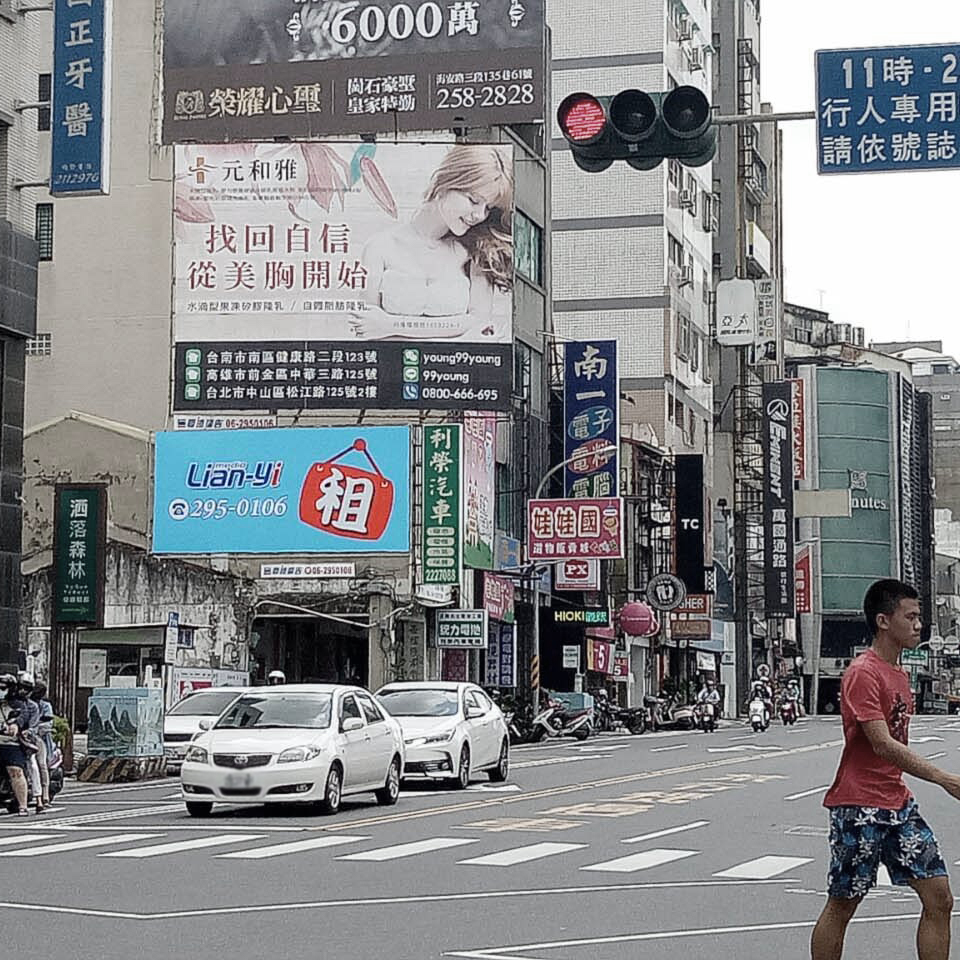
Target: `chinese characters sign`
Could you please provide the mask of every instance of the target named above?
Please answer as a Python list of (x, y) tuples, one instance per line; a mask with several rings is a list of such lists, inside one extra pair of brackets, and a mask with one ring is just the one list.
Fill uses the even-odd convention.
[(468, 610), (440, 610), (436, 612), (437, 642), (438, 647), (455, 647), (484, 648), (487, 643), (487, 611), (480, 609)]
[(59, 486), (55, 490), (54, 522), (55, 526), (54, 561), (54, 617), (56, 622), (102, 625), (106, 542), (106, 492), (103, 486)]
[(545, 499), (528, 501), (528, 559), (533, 560), (554, 560), (567, 558), (596, 559), (619, 559), (623, 557), (622, 499), (617, 498), (599, 498), (595, 499)]
[(807, 614), (812, 613), (812, 583), (811, 554), (809, 546), (805, 546), (798, 551), (795, 562), (795, 582), (796, 614)]
[(779, 290), (777, 280), (767, 278), (754, 281), (756, 296), (756, 334), (754, 352), (754, 363), (759, 364), (778, 364), (781, 347), (779, 300)]
[(807, 460), (806, 447), (805, 389), (805, 382), (799, 378), (789, 380), (792, 386), (792, 424), (793, 434), (794, 480), (802, 480), (806, 478), (806, 464)]
[(464, 503), (465, 524), (464, 543), (464, 561), (466, 565), (478, 569), (489, 570), (493, 568), (494, 553), (495, 463), (496, 417), (484, 414), (465, 414), (463, 423)]
[(488, 628), (488, 637), (485, 662), (485, 679), (487, 687), (516, 687), (516, 625), (490, 621)]
[(164, 141), (302, 138), (376, 131), (443, 129), (454, 125), (479, 126), (542, 121), (544, 106), (544, 17), (542, 0), (358, 0), (330, 3), (313, 0), (164, 0)]
[(515, 619), (515, 588), (513, 582), (508, 578), (485, 572), (483, 576), (483, 604), (492, 620), (508, 623), (513, 623)]
[(720, 346), (741, 346), (753, 344), (756, 337), (756, 294), (753, 281), (748, 279), (729, 279), (718, 282), (716, 289), (716, 340)]
[(459, 425), (441, 424), (424, 426), (423, 459), (422, 574), (419, 581), (426, 584), (459, 584), (462, 560), (461, 492), (461, 429)]
[[(177, 147), (176, 151), (174, 329), (176, 344), (174, 409), (178, 411), (326, 408), (505, 409), (510, 405), (512, 327), (511, 260), (512, 152), (498, 145), (269, 143)], [(466, 194), (452, 183), (484, 194), (484, 212), (458, 208)]]
[(338, 554), (409, 551), (410, 543), (410, 439), (408, 427), (329, 427), (157, 433), (156, 446), (153, 546), (154, 553), (279, 553)]
[(564, 459), (571, 461), (565, 469), (565, 494), (571, 497), (610, 497), (618, 494), (618, 457), (616, 452), (604, 454), (598, 452), (612, 446), (617, 447), (619, 439), (619, 383), (617, 371), (617, 343), (614, 339), (588, 342), (568, 342), (564, 344)]
[(768, 618), (790, 618), (794, 616), (795, 573), (794, 568), (794, 495), (792, 427), (792, 385), (789, 380), (763, 384), (763, 502), (765, 611)]
[(54, 61), (52, 78), (50, 191), (52, 195), (109, 194), (110, 74), (110, 42), (112, 15), (112, 0), (54, 0)]
[(817, 51), (818, 170), (820, 174), (854, 173), (880, 171), (950, 168), (960, 166), (958, 97), (960, 93), (960, 45), (928, 46)]

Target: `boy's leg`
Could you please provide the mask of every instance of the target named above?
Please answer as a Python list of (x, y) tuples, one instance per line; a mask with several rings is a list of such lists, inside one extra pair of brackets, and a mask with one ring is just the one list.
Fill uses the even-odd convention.
[(909, 881), (920, 898), (923, 907), (917, 934), (917, 950), (919, 960), (948, 960), (951, 940), (951, 917), (954, 903), (947, 876), (941, 876), (927, 879)]
[(829, 897), (813, 932), (811, 940), (811, 960), (841, 960), (845, 934), (849, 923), (862, 900), (861, 897), (847, 899), (845, 898)]

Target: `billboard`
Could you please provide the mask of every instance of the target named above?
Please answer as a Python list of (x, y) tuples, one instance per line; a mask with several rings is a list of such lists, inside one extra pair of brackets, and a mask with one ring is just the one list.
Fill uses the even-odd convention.
[(164, 0), (164, 142), (252, 140), (277, 137), (304, 138), (377, 131), (422, 130), (535, 122), (544, 119), (544, 0), (495, 0), (456, 2), (373, 0)]
[(56, 196), (110, 193), (110, 97), (112, 0), (54, 0), (54, 62), (52, 76), (50, 194)]
[(565, 469), (565, 492), (568, 497), (608, 497), (618, 495), (618, 454), (600, 454), (599, 451), (619, 444), (619, 381), (617, 369), (617, 340), (602, 340), (586, 342), (564, 342), (564, 460), (569, 462)]
[(408, 552), (410, 548), (410, 435), (408, 427), (356, 427), (161, 432), (156, 435), (153, 552), (179, 554), (235, 553), (341, 553)]
[(675, 469), (676, 571), (678, 577), (683, 581), (687, 594), (703, 594), (705, 588), (704, 457), (699, 454), (676, 455)]
[(513, 148), (498, 145), (270, 143), (177, 147), (174, 195), (175, 233), (173, 323), (176, 346), (173, 409), (179, 412), (321, 408), (508, 409), (512, 374)]
[(533, 499), (528, 501), (528, 529), (527, 550), (529, 560), (554, 560), (566, 558), (597, 559), (619, 559), (623, 557), (623, 501), (619, 498), (598, 498), (594, 499)]
[(496, 417), (488, 414), (465, 414), (463, 425), (463, 471), (465, 528), (463, 552), (465, 565), (478, 569), (491, 570), (494, 566), (495, 455), (496, 433)]
[(793, 409), (792, 405), (793, 391), (791, 381), (763, 383), (763, 433), (762, 437), (763, 463), (764, 596), (766, 616), (770, 618), (790, 618), (794, 616), (795, 581), (793, 448), (792, 431)]

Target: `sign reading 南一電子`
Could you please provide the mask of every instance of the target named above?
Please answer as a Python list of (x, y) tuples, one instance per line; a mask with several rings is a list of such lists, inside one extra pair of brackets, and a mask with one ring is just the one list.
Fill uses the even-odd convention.
[(296, 139), (379, 131), (448, 129), (458, 124), (473, 128), (544, 120), (544, 0), (354, 0), (321, 3), (300, 0), (164, 0), (164, 142)]
[(106, 489), (102, 485), (57, 485), (54, 495), (54, 555), (53, 559), (54, 581), (53, 613), (55, 623), (102, 625), (103, 612), (106, 542), (106, 516), (107, 506)]
[(420, 579), (423, 584), (456, 584), (460, 582), (462, 562), (461, 426), (452, 424), (425, 425), (423, 432), (423, 496), (421, 574)]

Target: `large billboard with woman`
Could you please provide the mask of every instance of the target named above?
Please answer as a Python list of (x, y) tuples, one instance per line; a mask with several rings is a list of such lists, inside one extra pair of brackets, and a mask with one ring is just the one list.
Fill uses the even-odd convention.
[(513, 158), (510, 146), (480, 144), (268, 143), (178, 146), (174, 203), (175, 252), (174, 331), (177, 346), (174, 410), (328, 407), (498, 409), (509, 405), (513, 264)]

